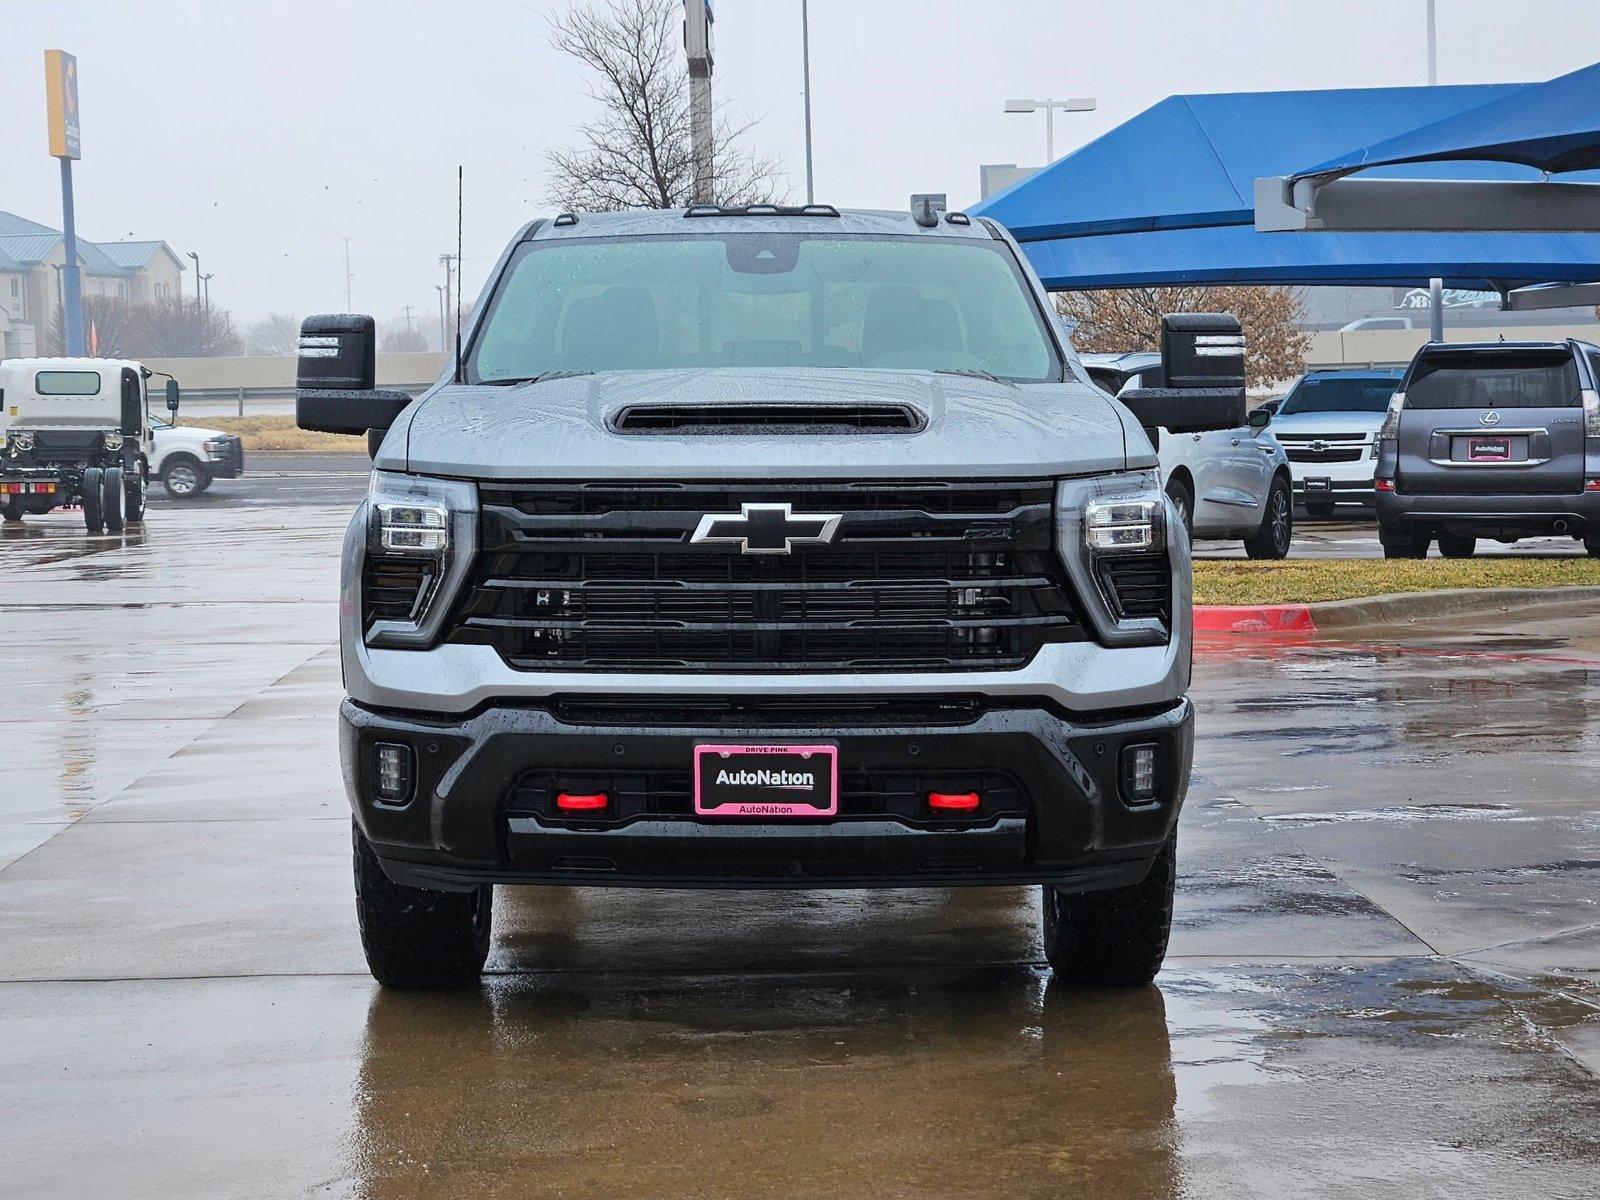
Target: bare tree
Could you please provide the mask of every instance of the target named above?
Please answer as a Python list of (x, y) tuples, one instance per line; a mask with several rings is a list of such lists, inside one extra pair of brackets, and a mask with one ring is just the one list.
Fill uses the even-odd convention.
[(1161, 316), (1170, 312), (1229, 312), (1239, 317), (1247, 338), (1247, 381), (1253, 388), (1302, 374), (1312, 335), (1303, 328), (1304, 301), (1297, 289), (1279, 287), (1223, 286), (1121, 289), (1057, 293), (1056, 306), (1063, 316), (1076, 323), (1073, 344), (1084, 352), (1119, 352), (1159, 349)]
[(420, 331), (404, 326), (396, 326), (385, 333), (380, 341), (379, 350), (385, 353), (413, 353), (426, 351), (428, 347), (426, 338)]
[(274, 312), (247, 327), (244, 337), (245, 352), (250, 355), (282, 357), (291, 357), (296, 355), (298, 347), (299, 321), (295, 314)]
[[(138, 353), (143, 327), (143, 308), (118, 298), (92, 295), (83, 298), (83, 325), (85, 350), (92, 356), (114, 358), (132, 357)], [(64, 310), (58, 301), (45, 332), (41, 353), (48, 355), (65, 354)]]
[[(568, 211), (611, 211), (634, 208), (678, 208), (691, 203), (694, 170), (688, 76), (681, 39), (681, 0), (580, 0), (550, 20), (552, 45), (587, 68), (593, 76), (589, 91), (600, 112), (582, 131), (578, 146), (548, 153), (551, 202)], [(735, 121), (723, 110), (715, 119), (712, 154), (714, 202), (725, 205), (780, 202), (784, 197), (781, 162), (747, 147), (753, 121)]]
[(237, 355), (241, 347), (240, 339), (234, 330), (230, 314), (223, 308), (186, 303), (177, 297), (159, 299), (144, 308), (143, 354), (153, 357), (207, 357)]

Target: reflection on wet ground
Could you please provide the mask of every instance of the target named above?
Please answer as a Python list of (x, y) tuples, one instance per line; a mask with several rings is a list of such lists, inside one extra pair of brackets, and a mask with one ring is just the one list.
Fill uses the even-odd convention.
[(1043, 970), (1031, 891), (727, 893), (502, 889), (491, 971), (481, 991), (437, 996), (380, 993), (365, 975), (356, 938), (332, 712), (339, 693), (333, 574), (346, 508), (163, 510), (140, 541), (87, 540), (69, 525), (0, 542), (0, 650), (10, 702), (0, 731), (0, 1196), (801, 1196), (1416, 1197), (1591, 1196), (1600, 1161), (1600, 806), (1596, 800), (1600, 642), (1587, 619), (1396, 633), (1370, 639), (1204, 647), (1196, 666), (1199, 771), (1183, 821), (1180, 894), (1172, 957), (1156, 988), (1114, 995), (1057, 989)]

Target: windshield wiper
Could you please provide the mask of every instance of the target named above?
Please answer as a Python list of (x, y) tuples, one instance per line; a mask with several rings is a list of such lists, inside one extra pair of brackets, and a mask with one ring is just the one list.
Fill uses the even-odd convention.
[(594, 371), (584, 370), (551, 370), (532, 376), (488, 379), (479, 381), (485, 385), (496, 386), (509, 386), (536, 383), (558, 379), (593, 375)]
[(1011, 383), (1012, 381), (998, 376), (989, 371), (979, 368), (936, 368), (933, 373), (979, 378), (998, 383)]

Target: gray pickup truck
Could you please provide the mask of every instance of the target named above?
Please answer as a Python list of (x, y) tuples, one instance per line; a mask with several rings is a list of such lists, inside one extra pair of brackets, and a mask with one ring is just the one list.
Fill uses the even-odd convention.
[(353, 814), (358, 912), (370, 969), (386, 986), (435, 986), (475, 980), (488, 952), (494, 886), (516, 884), (721, 888), (1042, 885), (1045, 949), (1063, 977), (1094, 984), (1143, 984), (1160, 969), (1172, 915), (1177, 820), (1191, 768), (1190, 573), (1187, 541), (1162, 492), (1146, 427), (1226, 429), (1243, 423), (1243, 339), (1232, 317), (1168, 317), (1164, 388), (1111, 398), (1090, 383), (1019, 249), (1001, 227), (922, 203), (907, 213), (761, 208), (561, 216), (531, 223), (511, 240), (464, 329), (460, 362), (418, 399), (374, 389), (371, 318), (316, 316), (302, 326), (298, 420), (306, 428), (377, 434), (371, 489), (343, 544), (341, 752)]
[(1416, 354), (1390, 404), (1379, 438), (1375, 484), (1380, 538), (1387, 558), (1424, 558), (1435, 538), (1444, 557), (1471, 557), (1481, 536), (1511, 543), (1528, 536), (1565, 536), (1581, 540), (1591, 556), (1600, 557), (1600, 347), (1570, 339), (1559, 342), (1428, 344)]

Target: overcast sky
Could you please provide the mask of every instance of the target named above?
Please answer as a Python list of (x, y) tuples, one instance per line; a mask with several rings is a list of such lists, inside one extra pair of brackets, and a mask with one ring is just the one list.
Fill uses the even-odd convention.
[[(509, 235), (527, 218), (546, 213), (543, 152), (569, 142), (589, 108), (581, 74), (547, 47), (546, 0), (115, 0), (0, 0), (0, 208), (59, 227), (59, 174), (46, 152), (42, 50), (62, 47), (79, 57), (84, 159), (76, 165), (79, 232), (94, 239), (160, 238), (201, 256), (216, 302), (244, 321), (273, 309), (301, 314), (345, 307), (344, 237), (350, 237), (353, 307), (391, 321), (409, 304), (436, 326), (438, 255), (453, 248), (455, 164), (466, 170), (466, 278), (470, 300)], [(900, 207), (912, 191), (946, 191), (956, 206), (976, 200), (978, 163), (1042, 161), (1043, 117), (1003, 114), (1007, 96), (1098, 96), (1099, 112), (1057, 118), (1058, 156), (1173, 93), (1401, 85), (1426, 83), (1423, 0), (810, 0), (817, 199), (842, 205)], [(1590, 0), (1438, 0), (1441, 83), (1540, 80), (1583, 66), (1600, 54), (1600, 4)], [(759, 121), (754, 138), (789, 163), (794, 199), (804, 198), (799, 0), (717, 0), (717, 98)]]

